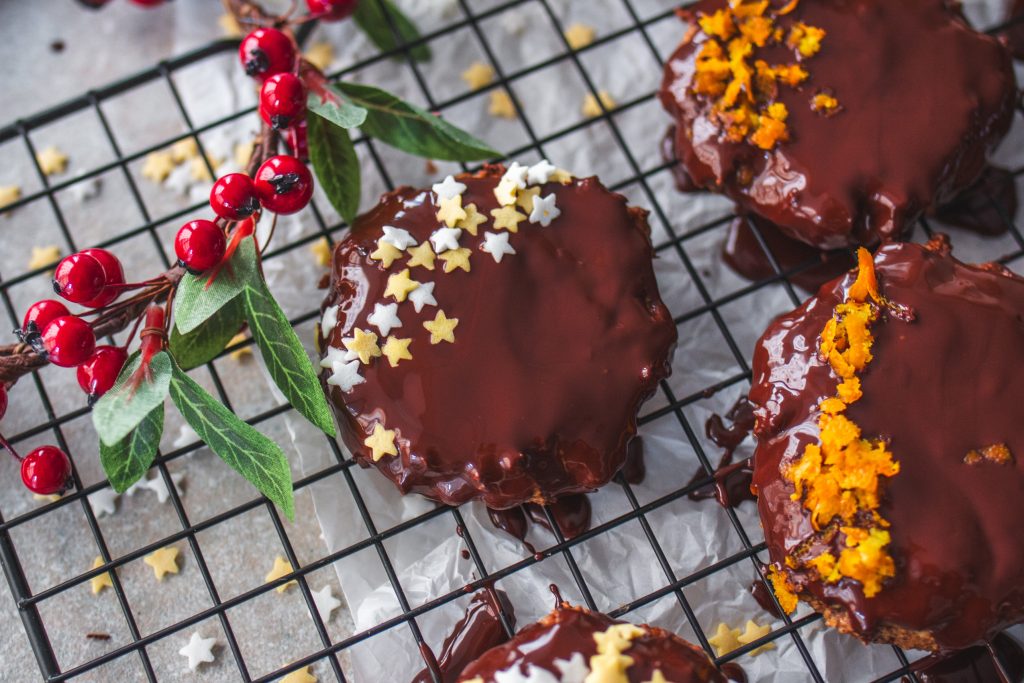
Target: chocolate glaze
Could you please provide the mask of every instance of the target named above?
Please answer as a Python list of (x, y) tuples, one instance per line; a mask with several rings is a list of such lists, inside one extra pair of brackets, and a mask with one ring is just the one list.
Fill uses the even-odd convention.
[(1006, 0), (1007, 9), (1006, 20), (1014, 22), (1004, 31), (1003, 34), (1015, 58), (1020, 59), (1024, 59), (1024, 0)]
[[(563, 605), (536, 623), (525, 627), (511, 641), (490, 650), (465, 669), (458, 681), (468, 681), (479, 675), (485, 683), (494, 683), (496, 673), (518, 665), (522, 671), (532, 665), (558, 674), (554, 659), (570, 660), (575, 652), (582, 654), (587, 661), (596, 653), (596, 644), (592, 636), (619, 622), (600, 614)], [(635, 661), (625, 672), (630, 683), (648, 681), (655, 670), (659, 668), (666, 679), (675, 683), (691, 683), (706, 682), (725, 683), (725, 679), (701, 650), (671, 633), (655, 627), (641, 626), (648, 633), (632, 641), (631, 647), (624, 652)]]
[(1018, 207), (1018, 201), (1014, 176), (1009, 170), (989, 165), (983, 172), (980, 178), (973, 184), (935, 212), (935, 218), (942, 222), (988, 236), (996, 236), (1008, 231), (1008, 221), (1013, 221)]
[(626, 461), (621, 471), (622, 477), (628, 484), (635, 485), (642, 483), (646, 475), (646, 468), (644, 458), (643, 440), (641, 436), (638, 436), (629, 443)]
[[(1024, 677), (1024, 651), (1018, 643), (1005, 634), (998, 634), (990, 646), (976, 646), (955, 652), (934, 654), (914, 662), (912, 668), (921, 683), (1019, 683)], [(902, 681), (909, 683), (910, 679), (905, 677)]]
[[(750, 434), (754, 424), (753, 406), (749, 402), (746, 396), (741, 396), (724, 417), (717, 414), (711, 415), (705, 423), (705, 430), (707, 437), (724, 451), (710, 481), (690, 492), (688, 498), (694, 501), (716, 499), (723, 507), (735, 507), (747, 500), (757, 500), (751, 490), (752, 468), (750, 458), (733, 464), (734, 452)], [(703, 468), (698, 468), (686, 486), (692, 486), (708, 478)], [(730, 422), (729, 426), (724, 425), (726, 420)]]
[[(361, 370), (366, 381), (347, 393), (325, 386), (338, 414), (343, 439), (360, 465), (375, 466), (405, 492), (413, 491), (452, 506), (478, 497), (491, 508), (507, 508), (527, 502), (549, 503), (565, 495), (593, 490), (609, 481), (623, 465), (630, 441), (635, 437), (637, 409), (670, 371), (669, 360), (677, 335), (671, 316), (658, 294), (645, 211), (627, 207), (625, 198), (604, 188), (595, 177), (545, 185), (542, 194), (555, 194), (562, 215), (546, 228), (523, 221), (511, 242), (517, 252), (498, 263), (478, 249), (487, 222), (478, 238), (463, 233), (461, 244), (472, 248), (471, 272), (442, 273), (414, 268), (412, 278), (436, 283), (434, 295), (440, 306), (415, 313), (410, 303), (400, 304), (401, 337), (411, 337), (412, 358), (393, 368), (379, 359)], [(340, 303), (339, 324), (321, 347), (339, 346), (355, 327), (367, 328), (366, 318), (383, 298), (388, 276), (404, 267), (404, 257), (387, 270), (368, 258), (386, 224), (404, 229), (422, 243), (438, 226), (434, 196), (430, 191), (402, 188), (385, 195), (377, 207), (355, 220), (352, 231), (335, 249), (331, 288), (323, 308)], [(467, 186), (462, 205), (474, 203), (485, 216), (498, 205), (493, 192), (504, 169), (492, 165), (477, 174), (458, 176)], [(378, 420), (397, 432), (398, 457), (386, 456), (374, 464), (363, 442)], [(422, 324), (440, 310), (460, 320), (454, 344), (431, 345)]]
[[(471, 662), (488, 649), (507, 642), (508, 636), (501, 622), (500, 613), (504, 612), (513, 628), (515, 623), (514, 611), (505, 593), (499, 590), (484, 589), (474, 595), (464, 615), (454, 626), (450, 634), (443, 643), (441, 657), (437, 662), (443, 683), (454, 683), (463, 669)], [(433, 683), (433, 679), (429, 670), (426, 668), (414, 677), (412, 683)]]
[(760, 607), (777, 619), (783, 619), (783, 613), (777, 604), (771, 591), (763, 580), (759, 579), (755, 579), (749, 587), (749, 591), (755, 599)]
[[(891, 523), (891, 553), (896, 563), (896, 574), (874, 598), (866, 599), (859, 583), (845, 579), (826, 586), (808, 572), (786, 570), (791, 581), (837, 626), (867, 640), (897, 642), (927, 649), (960, 649), (992, 638), (1001, 630), (1024, 619), (1024, 545), (1020, 532), (1024, 511), (1024, 436), (1019, 409), (1024, 403), (1024, 280), (1001, 272), (964, 265), (948, 255), (948, 244), (938, 240), (927, 248), (914, 244), (892, 244), (881, 247), (874, 259), (883, 297), (914, 312), (910, 322), (885, 315), (872, 326), (874, 359), (862, 375), (863, 396), (846, 412), (868, 438), (885, 438), (902, 471), (887, 481), (879, 513)], [(817, 403), (835, 393), (836, 378), (817, 352), (819, 334), (854, 278), (852, 273), (829, 284), (800, 308), (773, 321), (755, 348), (751, 397), (757, 415), (754, 485), (771, 560), (778, 566), (789, 552), (813, 535), (808, 514), (801, 502), (790, 499), (794, 487), (780, 475), (780, 467), (799, 456), (807, 443), (818, 440)], [(963, 458), (970, 449), (1004, 442), (1015, 456), (1011, 464), (964, 465)]]
[[(664, 107), (677, 120), (676, 152), (688, 176), (700, 187), (726, 193), (746, 210), (770, 220), (789, 235), (823, 249), (873, 243), (900, 236), (912, 220), (930, 207), (945, 202), (979, 177), (989, 153), (1010, 127), (1017, 90), (1009, 52), (998, 40), (973, 31), (950, 0), (805, 0), (782, 22), (801, 21), (827, 30), (820, 52), (805, 63), (811, 77), (798, 88), (782, 88), (777, 99), (788, 107), (790, 140), (767, 152), (747, 143), (730, 143), (719, 136), (718, 126), (709, 118), (710, 103), (690, 95), (695, 57), (707, 36), (700, 31), (679, 47), (666, 66), (661, 94)], [(824, 89), (836, 94), (844, 110), (829, 118), (818, 114), (808, 104), (813, 94)], [(771, 63), (794, 62), (793, 51), (778, 46), (760, 50), (757, 56)], [(725, 7), (726, 0), (703, 0), (690, 7), (690, 18)]]
[(550, 505), (542, 506), (532, 503), (505, 509), (496, 509), (488, 508), (488, 516), (494, 526), (520, 540), (532, 554), (537, 550), (525, 540), (531, 521), (551, 532), (551, 525), (545, 512), (545, 508), (549, 511), (564, 538), (568, 540), (576, 537), (589, 529), (591, 517), (591, 505), (585, 494), (571, 494), (562, 497)]

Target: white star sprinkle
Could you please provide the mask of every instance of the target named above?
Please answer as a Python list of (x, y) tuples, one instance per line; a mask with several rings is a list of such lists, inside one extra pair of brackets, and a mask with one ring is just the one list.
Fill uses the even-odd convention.
[(590, 670), (584, 657), (581, 653), (575, 652), (569, 660), (559, 659), (554, 660), (554, 666), (560, 671), (562, 683), (584, 683), (586, 677), (590, 674)]
[(341, 306), (335, 305), (327, 308), (324, 312), (321, 323), (321, 332), (323, 339), (327, 339), (338, 323), (338, 312)]
[(551, 672), (532, 664), (527, 667), (525, 676), (521, 671), (519, 663), (514, 665), (503, 671), (495, 672), (494, 677), (495, 683), (560, 683), (559, 678)]
[(333, 611), (341, 605), (341, 601), (333, 596), (330, 584), (324, 586), (318, 591), (313, 591), (312, 596), (316, 607), (321, 619), (325, 624), (330, 621)]
[(383, 242), (388, 243), (396, 247), (398, 250), (403, 251), (412, 246), (416, 246), (418, 243), (407, 230), (390, 226), (383, 226), (383, 236), (379, 238), (378, 243)]
[(327, 385), (338, 386), (345, 393), (349, 392), (354, 387), (365, 382), (365, 378), (358, 372), (362, 363), (358, 359), (347, 362), (337, 362), (333, 364), (331, 377), (327, 381)]
[(345, 357), (349, 352), (340, 348), (331, 346), (327, 350), (326, 356), (320, 361), (320, 367), (325, 368), (332, 368), (333, 364), (337, 362), (347, 361), (353, 359)]
[[(161, 473), (157, 472), (153, 478), (145, 482), (145, 486), (156, 494), (159, 503), (166, 503), (170, 496), (169, 491), (165, 481)], [(176, 490), (180, 495), (180, 489), (179, 484), (184, 480), (184, 473), (171, 473), (170, 476)]]
[(374, 312), (367, 317), (368, 324), (375, 326), (379, 329), (382, 338), (387, 336), (391, 330), (402, 326), (402, 322), (397, 315), (398, 304), (394, 303), (386, 304), (376, 303), (374, 307)]
[(527, 178), (527, 182), (531, 185), (540, 185), (548, 182), (552, 173), (558, 169), (546, 159), (543, 159), (539, 162), (529, 167)]
[(507, 169), (501, 180), (508, 182), (513, 182), (518, 189), (525, 189), (527, 185), (527, 177), (529, 172), (529, 168), (514, 161)]
[(98, 177), (93, 177), (88, 179), (77, 182), (69, 188), (69, 193), (77, 202), (81, 203), (96, 198), (100, 193), (102, 186), (102, 178)]
[(124, 493), (125, 496), (132, 497), (138, 492), (142, 490), (147, 488), (145, 479), (144, 478), (137, 481), (129, 487)]
[(110, 488), (104, 488), (88, 495), (88, 501), (93, 513), (97, 517), (101, 517), (105, 515), (113, 515), (116, 510), (116, 501), (119, 495)]
[(215, 638), (204, 639), (198, 632), (194, 632), (189, 642), (186, 646), (179, 650), (179, 654), (188, 658), (188, 666), (190, 670), (195, 671), (200, 663), (211, 663), (215, 660), (212, 650), (216, 642)]
[(458, 228), (441, 227), (431, 235), (430, 240), (434, 247), (435, 253), (439, 255), (448, 250), (454, 250), (459, 248), (459, 241), (462, 231)]
[(530, 222), (539, 224), (544, 227), (549, 226), (551, 222), (560, 216), (561, 212), (555, 204), (556, 196), (552, 193), (545, 197), (538, 196), (534, 201), (533, 209), (529, 218)]
[(496, 263), (500, 263), (506, 254), (513, 255), (516, 253), (515, 249), (509, 245), (510, 232), (503, 231), (499, 233), (487, 232), (484, 235), (484, 241), (479, 248), (485, 252), (491, 254)]
[(432, 189), (437, 195), (439, 199), (451, 199), (464, 193), (467, 188), (466, 184), (456, 181), (452, 175), (448, 175), (442, 183), (433, 184)]
[(435, 284), (433, 281), (428, 283), (421, 283), (417, 289), (410, 293), (408, 298), (412, 302), (417, 313), (421, 312), (424, 306), (437, 306), (437, 302), (433, 295), (433, 291)]

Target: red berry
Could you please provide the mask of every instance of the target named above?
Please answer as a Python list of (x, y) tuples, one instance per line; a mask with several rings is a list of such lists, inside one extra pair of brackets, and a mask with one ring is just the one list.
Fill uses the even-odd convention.
[(309, 156), (308, 151), (308, 142), (307, 123), (304, 117), (295, 125), (285, 131), (284, 136), (285, 141), (290, 148), (294, 156), (304, 162), (308, 160)]
[(207, 270), (219, 264), (224, 256), (226, 248), (226, 238), (221, 228), (211, 221), (200, 219), (185, 224), (179, 231), (175, 240), (175, 251), (178, 258), (189, 270), (199, 272)]
[(69, 311), (65, 305), (58, 301), (50, 299), (46, 299), (37, 302), (30, 306), (24, 317), (23, 321), (22, 330), (23, 334), (28, 334), (32, 332), (32, 325), (34, 322), (34, 331), (37, 333), (41, 332), (51, 321), (59, 317), (69, 315)]
[(75, 303), (83, 304), (97, 298), (102, 293), (106, 280), (103, 266), (95, 257), (82, 253), (76, 253), (64, 258), (58, 265), (55, 271), (53, 282), (55, 292), (64, 298)]
[(264, 121), (276, 130), (280, 130), (290, 127), (302, 117), (306, 109), (306, 91), (301, 79), (294, 74), (285, 72), (276, 74), (266, 79), (261, 88), (259, 107), (259, 112)]
[(0, 420), (5, 416), (6, 410), (8, 406), (8, 398), (7, 391), (4, 385), (0, 383)]
[(337, 21), (348, 17), (353, 13), (358, 3), (358, 0), (305, 0), (310, 13), (325, 21)]
[(100, 397), (112, 388), (127, 360), (127, 350), (121, 347), (111, 346), (97, 346), (92, 356), (77, 368), (77, 381), (92, 401)]
[(296, 57), (296, 48), (289, 36), (279, 30), (272, 28), (260, 28), (248, 34), (242, 41), (240, 45), (240, 60), (247, 74), (261, 80), (278, 73), (292, 71), (295, 65)]
[(21, 475), (24, 485), (34, 493), (42, 495), (62, 494), (71, 484), (71, 463), (69, 457), (60, 449), (54, 446), (43, 446), (32, 451), (21, 461)]
[(42, 331), (42, 345), (47, 355), (49, 362), (60, 367), (75, 367), (89, 359), (95, 348), (95, 336), (91, 327), (79, 317), (68, 315), (53, 319)]
[(118, 287), (111, 285), (120, 285), (125, 283), (125, 279), (123, 267), (119, 259), (112, 253), (104, 249), (96, 248), (82, 250), (81, 253), (95, 258), (103, 266), (104, 276), (104, 288), (99, 296), (83, 304), (90, 308), (102, 308), (108, 305), (118, 297), (122, 290)]
[(251, 179), (243, 173), (232, 173), (219, 178), (215, 183), (211, 191), (210, 200), (211, 207), (218, 216), (227, 220), (241, 220), (253, 214), (259, 207), (259, 200)]
[(295, 157), (284, 155), (279, 155), (270, 158), (260, 166), (254, 179), (254, 184), (261, 203), (266, 209), (279, 214), (290, 214), (298, 212), (308, 204), (313, 192), (313, 183), (312, 176), (307, 167)]

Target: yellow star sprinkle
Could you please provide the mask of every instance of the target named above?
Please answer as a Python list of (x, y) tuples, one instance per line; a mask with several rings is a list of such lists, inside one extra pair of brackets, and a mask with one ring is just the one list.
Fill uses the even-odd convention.
[(144, 562), (148, 565), (153, 568), (156, 579), (162, 581), (165, 574), (170, 573), (176, 574), (180, 571), (176, 561), (179, 554), (179, 550), (173, 546), (169, 546), (157, 550), (150, 554), (144, 557)]
[(370, 254), (370, 259), (381, 261), (385, 269), (390, 268), (394, 261), (402, 256), (402, 252), (390, 242), (385, 242), (379, 241), (377, 249)]
[(318, 681), (317, 677), (311, 674), (308, 666), (307, 666), (287, 674), (281, 679), (279, 683), (317, 683)]
[(9, 205), (21, 198), (21, 188), (15, 184), (11, 186), (0, 186), (0, 209)]
[(475, 91), (493, 82), (495, 71), (491, 66), (478, 61), (473, 63), (470, 67), (461, 74), (461, 78), (465, 81), (470, 89)]
[(40, 247), (32, 247), (32, 251), (28, 266), (29, 270), (33, 270), (55, 265), (61, 258), (61, 252), (60, 248), (54, 245), (49, 245)]
[(411, 268), (418, 266), (433, 271), (436, 257), (431, 244), (428, 240), (424, 240), (419, 246), (407, 248), (407, 251), (410, 257), (406, 264)]
[(579, 50), (593, 43), (596, 35), (596, 30), (592, 27), (587, 25), (576, 23), (567, 28), (563, 34), (570, 47), (574, 50)]
[(566, 185), (572, 181), (573, 177), (571, 173), (563, 169), (557, 169), (549, 175), (549, 180), (561, 183), (561, 184)]
[[(275, 556), (273, 567), (265, 577), (265, 584), (273, 581), (293, 572), (294, 570), (290, 562), (279, 555)], [(275, 588), (277, 593), (283, 593), (290, 587), (297, 584), (297, 580), (291, 580)]]
[(60, 151), (57, 147), (51, 145), (45, 148), (36, 154), (36, 159), (42, 172), (47, 176), (62, 173), (67, 167), (68, 156)]
[(503, 178), (494, 189), (494, 194), (500, 206), (510, 206), (516, 203), (518, 188), (514, 180), (507, 178)]
[(590, 118), (596, 117), (603, 114), (601, 106), (603, 104), (604, 109), (610, 111), (616, 106), (616, 102), (607, 91), (602, 90), (597, 94), (600, 99), (600, 105), (597, 98), (592, 93), (588, 93), (584, 99), (581, 110), (584, 116)]
[(500, 208), (491, 210), (491, 214), (494, 219), (494, 230), (506, 229), (512, 233), (518, 233), (518, 224), (528, 217), (516, 210), (515, 206), (504, 206)]
[(514, 119), (518, 116), (514, 105), (509, 93), (505, 90), (495, 90), (490, 93), (490, 99), (488, 111), (490, 115), (500, 118)]
[[(202, 157), (198, 156), (191, 160), (190, 165), (190, 171), (192, 179), (200, 182), (205, 181), (209, 182), (213, 180), (210, 171), (207, 166)], [(207, 155), (207, 159), (211, 168), (216, 171), (223, 161)]]
[(462, 206), (462, 195), (455, 195), (449, 199), (441, 198), (439, 208), (436, 216), (437, 220), (443, 223), (449, 228), (453, 228), (459, 221), (467, 218), (467, 213)]
[(235, 163), (239, 168), (244, 169), (247, 167), (252, 157), (255, 146), (255, 141), (249, 141), (236, 144), (233, 149), (233, 154)]
[(387, 338), (382, 348), (382, 353), (388, 360), (391, 367), (396, 367), (401, 360), (411, 360), (413, 357), (409, 350), (409, 348), (412, 338), (405, 338), (401, 339), (392, 336)]
[[(252, 346), (250, 345), (233, 350), (230, 354), (230, 356), (234, 361), (241, 362), (244, 358), (253, 356)], [(233, 346), (244, 342), (248, 339), (244, 333), (240, 332), (233, 337), (228, 343), (227, 346)]]
[(444, 273), (450, 273), (459, 267), (466, 272), (470, 272), (470, 260), (471, 250), (462, 246), (461, 248), (446, 251), (438, 256), (444, 263)]
[(334, 60), (334, 50), (331, 44), (324, 42), (319, 42), (312, 45), (303, 55), (306, 60), (322, 71), (327, 70)]
[(478, 236), (478, 227), (487, 221), (486, 216), (478, 212), (477, 207), (475, 203), (471, 203), (465, 207), (466, 217), (458, 222), (455, 227), (465, 230), (470, 234), (474, 236)]
[[(745, 645), (753, 642), (767, 635), (772, 631), (770, 625), (758, 626), (753, 620), (748, 620), (745, 626), (744, 632), (737, 637), (739, 644)], [(749, 654), (753, 656), (776, 647), (774, 642), (770, 642), (751, 651)]]
[(655, 670), (650, 679), (650, 680), (645, 683), (669, 683), (669, 681), (665, 678), (660, 669)]
[(347, 338), (342, 340), (346, 349), (356, 354), (363, 364), (368, 364), (372, 358), (381, 356), (381, 351), (377, 343), (378, 338), (376, 334), (372, 332), (367, 332), (357, 328), (354, 331), (354, 338)]
[(395, 444), (395, 430), (386, 430), (380, 422), (375, 423), (373, 432), (371, 436), (364, 440), (364, 444), (372, 449), (372, 459), (375, 463), (386, 455), (390, 455), (394, 456), (399, 453)]
[(519, 191), (516, 201), (517, 205), (521, 208), (528, 214), (532, 213), (534, 200), (540, 193), (541, 188), (534, 186)]
[(229, 37), (242, 37), (242, 31), (240, 26), (234, 16), (229, 13), (225, 13), (218, 18), (218, 23), (224, 36)]
[(410, 278), (410, 269), (407, 268), (400, 272), (390, 275), (384, 295), (384, 298), (391, 296), (399, 303), (405, 301), (409, 293), (419, 287), (420, 283)]
[(45, 495), (37, 494), (33, 494), (33, 500), (40, 502), (55, 502), (61, 500), (62, 495), (56, 494)]
[(708, 638), (708, 642), (715, 649), (716, 655), (720, 657), (738, 648), (741, 644), (738, 638), (740, 631), (729, 627), (724, 623), (720, 623), (717, 628), (715, 635)]
[[(111, 575), (107, 572), (93, 577), (90, 581), (92, 593), (95, 595), (99, 594), (104, 588), (108, 587), (112, 588), (113, 587)], [(94, 569), (103, 566), (104, 563), (101, 557), (97, 556), (94, 560), (92, 567)]]
[(315, 262), (318, 266), (325, 267), (329, 266), (331, 262), (331, 247), (326, 237), (324, 237), (309, 246), (309, 250), (313, 256)]
[(455, 343), (454, 330), (460, 321), (456, 318), (447, 318), (443, 310), (438, 310), (434, 320), (424, 322), (422, 326), (431, 333), (430, 343), (433, 345), (439, 344), (443, 341), (450, 343)]
[(179, 164), (194, 158), (198, 155), (198, 146), (194, 137), (187, 137), (173, 144), (170, 149), (171, 158), (174, 162)]
[(172, 156), (169, 152), (162, 151), (159, 151), (148, 154), (141, 170), (142, 176), (156, 183), (162, 183), (174, 168), (174, 164)]

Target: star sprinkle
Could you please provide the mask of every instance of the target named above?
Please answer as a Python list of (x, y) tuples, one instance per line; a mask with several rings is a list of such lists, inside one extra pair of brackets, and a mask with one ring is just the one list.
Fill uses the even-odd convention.
[[(745, 645), (751, 643), (769, 634), (772, 631), (770, 625), (759, 626), (752, 620), (747, 620), (744, 632), (737, 637), (738, 644)], [(769, 642), (749, 652), (749, 654), (753, 656), (776, 647), (775, 643)]]
[(462, 199), (461, 195), (457, 195), (447, 199), (441, 198), (439, 202), (439, 207), (436, 216), (437, 220), (445, 224), (449, 228), (454, 228), (457, 222), (466, 218), (467, 214), (462, 205)]
[(178, 574), (179, 570), (177, 559), (180, 550), (173, 546), (169, 546), (157, 550), (150, 554), (144, 557), (144, 562), (148, 565), (153, 568), (155, 576), (158, 581), (162, 581), (164, 576), (168, 573)]
[(325, 623), (329, 622), (333, 611), (341, 606), (341, 601), (334, 597), (332, 591), (331, 587), (328, 583), (318, 591), (313, 591), (312, 596), (321, 620)]
[(45, 148), (36, 154), (36, 160), (42, 172), (47, 176), (58, 174), (64, 172), (67, 166), (68, 156), (62, 152), (55, 146), (52, 145)]
[[(90, 581), (91, 590), (93, 595), (99, 594), (104, 588), (113, 587), (112, 579), (109, 572), (106, 572), (93, 577)], [(98, 568), (104, 565), (103, 557), (97, 556), (92, 565), (92, 569)]]
[(208, 155), (205, 160), (209, 162), (208, 166), (203, 158), (198, 156), (190, 161), (190, 173), (193, 180), (200, 182), (208, 182), (213, 180), (210, 170), (211, 166), (214, 172), (223, 163), (223, 159), (218, 159)]
[(20, 199), (21, 195), (21, 190), (20, 186), (14, 185), (9, 186), (0, 186), (0, 209), (10, 205)]
[(432, 191), (437, 195), (438, 199), (452, 199), (463, 194), (466, 190), (467, 186), (460, 182), (456, 181), (452, 175), (448, 175), (442, 182), (432, 185)]
[(716, 656), (720, 657), (738, 648), (741, 644), (738, 639), (741, 631), (729, 627), (724, 623), (720, 623), (717, 628), (716, 634), (708, 638), (708, 642), (715, 650)]
[(309, 62), (322, 71), (326, 71), (334, 60), (334, 50), (331, 44), (324, 42), (319, 42), (314, 44), (304, 52), (303, 57)]
[(454, 250), (459, 248), (459, 240), (461, 236), (461, 231), (459, 228), (447, 227), (442, 227), (435, 231), (430, 237), (430, 241), (433, 245), (435, 253), (439, 255), (448, 250)]
[(516, 201), (516, 205), (523, 209), (528, 214), (533, 211), (534, 202), (537, 196), (539, 196), (541, 189), (540, 187), (532, 187), (519, 191)]
[(48, 246), (37, 247), (33, 246), (31, 252), (31, 256), (27, 266), (29, 270), (34, 270), (50, 266), (54, 266), (61, 258), (62, 253), (60, 248), (54, 245), (46, 245)]
[(345, 338), (342, 341), (344, 346), (350, 351), (355, 354), (363, 364), (369, 364), (370, 360), (381, 355), (380, 349), (377, 343), (378, 337), (375, 333), (355, 328), (353, 337)]
[(344, 393), (348, 393), (354, 387), (365, 382), (365, 378), (359, 372), (361, 365), (358, 359), (345, 362), (338, 361), (332, 364), (332, 374), (327, 381), (328, 385), (339, 387)]
[(201, 663), (211, 663), (215, 660), (212, 650), (216, 642), (216, 638), (202, 638), (199, 632), (194, 632), (191, 637), (188, 644), (179, 650), (179, 654), (188, 658), (188, 666), (191, 671), (195, 671)]
[(281, 679), (280, 678), (280, 683), (318, 683), (317, 677), (311, 674), (309, 670), (309, 666), (305, 666), (288, 674)]
[[(146, 481), (143, 485), (157, 495), (158, 503), (166, 503), (170, 497), (170, 493), (166, 483), (162, 475), (158, 472), (153, 478)], [(184, 478), (185, 474), (178, 472), (169, 474), (176, 491), (180, 493), (179, 487)]]
[(562, 169), (557, 169), (550, 175), (550, 180), (565, 185), (570, 183), (573, 178), (572, 174), (566, 170)]
[(55, 502), (61, 500), (62, 496), (59, 494), (42, 495), (33, 493), (33, 500), (40, 502)]
[(591, 673), (585, 657), (581, 653), (577, 652), (568, 660), (557, 658), (553, 661), (554, 666), (558, 669), (561, 674), (561, 681), (564, 683), (584, 683), (585, 679)]
[(457, 269), (461, 269), (468, 273), (471, 270), (470, 261), (471, 250), (465, 247), (443, 252), (439, 257), (444, 263), (444, 273), (450, 273)]
[(77, 182), (69, 188), (69, 193), (78, 203), (83, 203), (99, 196), (102, 188), (102, 179), (98, 177), (92, 177)]
[(439, 310), (433, 320), (423, 322), (423, 327), (431, 333), (430, 344), (435, 345), (442, 342), (455, 343), (454, 331), (460, 320), (456, 318), (447, 318), (443, 310)]
[[(294, 570), (290, 562), (279, 555), (275, 556), (273, 567), (265, 577), (265, 583), (269, 583), (289, 574), (291, 574)], [(297, 585), (297, 581), (293, 579), (275, 588), (276, 592), (281, 593), (285, 592), (290, 586)]]
[(399, 250), (403, 251), (409, 248), (417, 245), (417, 241), (407, 230), (390, 226), (383, 226), (383, 236), (378, 240), (378, 245), (382, 242), (391, 244)]
[(497, 118), (512, 119), (517, 118), (517, 111), (509, 93), (503, 89), (491, 91), (488, 111), (490, 115)]
[[(245, 346), (240, 346), (228, 354), (233, 361), (240, 362), (247, 358), (253, 357), (253, 350), (250, 344)], [(240, 332), (231, 338), (226, 346), (230, 347), (242, 344), (249, 339), (243, 332)]]
[(561, 211), (556, 206), (556, 197), (553, 193), (543, 197), (537, 197), (534, 202), (534, 206), (529, 219), (531, 223), (538, 223), (543, 227), (548, 227), (552, 221), (556, 219), (561, 215)]
[(394, 456), (398, 454), (397, 448), (395, 444), (395, 430), (386, 430), (380, 422), (375, 423), (372, 435), (364, 440), (364, 445), (368, 446), (372, 452), (371, 458), (375, 463), (386, 455), (390, 455)]
[(218, 24), (224, 36), (227, 37), (233, 38), (242, 36), (242, 30), (235, 17), (229, 13), (224, 13), (218, 19)]
[(469, 68), (462, 72), (461, 77), (467, 84), (470, 89), (474, 91), (479, 89), (493, 82), (495, 74), (494, 69), (489, 65), (479, 61), (473, 63)]
[(422, 267), (428, 270), (434, 270), (435, 254), (429, 241), (425, 241), (418, 246), (407, 250), (410, 257), (407, 263), (407, 267)]
[(409, 349), (411, 342), (411, 338), (404, 338), (388, 337), (382, 348), (382, 353), (388, 360), (391, 367), (396, 367), (401, 360), (411, 360), (413, 357)]
[(393, 296), (397, 302), (404, 302), (408, 295), (419, 287), (420, 283), (410, 278), (410, 269), (407, 268), (400, 272), (390, 275), (387, 284), (384, 297)]
[(235, 144), (233, 150), (234, 161), (237, 167), (244, 170), (248, 165), (252, 157), (253, 152), (255, 148), (255, 141), (248, 141)]
[(422, 284), (409, 295), (409, 299), (413, 304), (416, 312), (419, 313), (426, 306), (437, 306), (437, 302), (433, 294), (433, 290), (435, 285), (434, 281)]
[(506, 229), (510, 232), (514, 233), (518, 232), (518, 224), (528, 217), (521, 213), (513, 206), (505, 206), (498, 209), (491, 210), (491, 214), (494, 219), (494, 230)]
[(196, 140), (192, 137), (187, 137), (173, 144), (170, 149), (170, 154), (173, 161), (177, 164), (183, 163), (198, 156), (199, 152)]
[(669, 683), (669, 681), (665, 678), (660, 669), (656, 669), (649, 680), (645, 683)]
[(93, 514), (97, 517), (101, 517), (105, 515), (113, 515), (116, 510), (116, 501), (119, 495), (110, 488), (104, 488), (88, 495), (87, 499)]
[(551, 175), (558, 169), (546, 159), (542, 159), (541, 161), (529, 167), (527, 174), (527, 182), (531, 185), (540, 185), (546, 183), (551, 179)]
[(591, 118), (602, 115), (606, 111), (610, 111), (616, 106), (616, 102), (607, 91), (602, 90), (597, 94), (600, 99), (600, 103), (593, 93), (588, 93), (584, 99), (581, 109), (582, 114), (586, 117)]
[(506, 178), (502, 178), (494, 189), (494, 194), (500, 206), (510, 206), (516, 203), (518, 190), (514, 181)]
[(527, 186), (529, 167), (524, 166), (516, 162), (512, 162), (503, 175), (501, 180), (513, 183), (517, 189), (525, 189)]
[(496, 263), (500, 263), (505, 255), (513, 255), (517, 252), (509, 243), (510, 233), (506, 232), (496, 233), (488, 232), (484, 234), (484, 241), (480, 246), (481, 250), (492, 255)]
[(382, 337), (386, 337), (393, 328), (401, 327), (402, 323), (397, 314), (398, 304), (394, 303), (386, 304), (376, 303), (374, 307), (373, 313), (368, 316), (367, 323), (378, 328)]
[(568, 27), (564, 32), (564, 37), (572, 50), (579, 50), (593, 43), (596, 35), (596, 31), (593, 27), (577, 23)]
[(459, 221), (456, 225), (457, 228), (465, 230), (475, 237), (478, 233), (478, 227), (482, 224), (487, 222), (487, 217), (479, 212), (475, 203), (471, 203), (465, 207), (466, 214), (466, 218)]
[(175, 167), (172, 156), (169, 152), (162, 151), (159, 151), (148, 154), (141, 170), (142, 176), (156, 183), (162, 183), (168, 176)]
[(399, 249), (389, 242), (384, 242), (379, 240), (377, 249), (370, 254), (370, 259), (379, 261), (383, 264), (385, 269), (390, 268), (394, 261), (401, 257), (402, 253)]
[(309, 246), (309, 250), (313, 257), (316, 264), (321, 267), (326, 267), (330, 265), (332, 252), (331, 247), (325, 236)]

